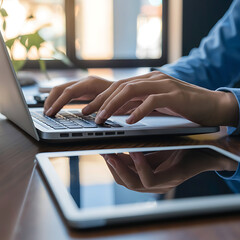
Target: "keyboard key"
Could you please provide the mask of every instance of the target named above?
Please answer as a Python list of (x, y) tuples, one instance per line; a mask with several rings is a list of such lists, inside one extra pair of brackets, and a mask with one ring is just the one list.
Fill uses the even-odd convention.
[(88, 121), (95, 121), (95, 118), (93, 116), (89, 115), (90, 116), (82, 116), (81, 118)]
[(42, 115), (43, 115), (43, 111), (35, 111), (37, 112), (33, 112), (31, 113), (36, 113)]
[(66, 126), (70, 129), (78, 129), (83, 128), (79, 125), (72, 125), (70, 126)]
[(60, 114), (56, 117), (63, 118), (64, 117), (65, 118), (69, 118), (74, 116), (68, 113), (64, 113), (66, 114)]
[(55, 121), (62, 124), (66, 124), (71, 123), (69, 120), (61, 119), (56, 119)]
[(112, 127), (123, 127), (121, 125), (117, 123), (110, 120), (106, 120), (105, 123), (106, 124), (111, 126)]
[(75, 123), (79, 124), (83, 127), (88, 128), (96, 128), (99, 126), (95, 123), (88, 122), (80, 119), (78, 119), (74, 121)]
[(76, 111), (69, 111), (69, 113), (70, 113), (77, 116), (82, 116), (84, 115), (80, 112), (75, 110)]
[(61, 110), (57, 115), (53, 117), (49, 117), (44, 115), (41, 111), (33, 112), (31, 112), (31, 115), (35, 118), (49, 126), (55, 129), (64, 129), (68, 128), (71, 129), (86, 128), (90, 128), (107, 127), (105, 128), (114, 127), (123, 127), (117, 123), (107, 119), (105, 123), (101, 125), (97, 125), (95, 122), (95, 118), (96, 114), (85, 116), (80, 112), (75, 110), (71, 111), (65, 111)]
[(67, 127), (61, 126), (51, 126), (52, 128), (56, 130), (67, 129)]

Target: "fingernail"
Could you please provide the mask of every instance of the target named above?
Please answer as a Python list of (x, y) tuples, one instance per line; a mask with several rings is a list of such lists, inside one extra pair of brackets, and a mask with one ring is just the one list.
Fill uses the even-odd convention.
[(106, 161), (115, 169), (116, 169), (116, 164), (115, 160), (114, 160), (110, 158)]
[(52, 113), (52, 107), (48, 109), (45, 114), (48, 116), (50, 116)]
[(126, 121), (129, 125), (130, 124), (134, 123), (134, 116), (132, 115), (130, 115), (130, 117), (126, 119)]

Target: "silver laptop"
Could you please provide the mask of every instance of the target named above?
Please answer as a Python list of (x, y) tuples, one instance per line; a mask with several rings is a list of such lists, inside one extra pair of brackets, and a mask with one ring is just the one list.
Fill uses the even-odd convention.
[(81, 114), (81, 110), (72, 109), (62, 110), (53, 118), (48, 117), (43, 115), (43, 108), (32, 108), (28, 109), (26, 102), (19, 84), (3, 39), (0, 33), (0, 86), (0, 112), (6, 116), (11, 121), (37, 140), (52, 141), (71, 141), (104, 138), (111, 138), (131, 136), (162, 135), (176, 134), (181, 135), (205, 133), (209, 133), (218, 131), (220, 127), (207, 127), (196, 124), (183, 118), (163, 116), (149, 116), (135, 124), (129, 126), (125, 121), (128, 116), (112, 116), (104, 125), (96, 125), (94, 119), (94, 115), (88, 116), (84, 116)]

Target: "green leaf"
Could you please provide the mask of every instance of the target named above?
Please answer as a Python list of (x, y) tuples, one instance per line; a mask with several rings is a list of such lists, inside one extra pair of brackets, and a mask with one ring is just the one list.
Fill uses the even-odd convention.
[(0, 11), (0, 13), (2, 16), (4, 18), (8, 16), (8, 14), (4, 8), (1, 8)]
[(35, 47), (38, 49), (40, 48), (42, 43), (46, 41), (39, 35), (39, 32), (34, 32), (36, 33), (24, 35), (20, 36), (20, 42), (24, 45), (27, 50), (28, 50), (32, 47), (34, 46)]
[(38, 60), (40, 68), (40, 69), (42, 72), (46, 72), (46, 64), (44, 60), (40, 59)]
[(3, 24), (3, 26), (2, 27), (5, 32), (6, 28), (6, 21), (4, 19)]
[(51, 80), (50, 76), (49, 76), (47, 71), (46, 62), (42, 59), (37, 60), (39, 61), (40, 70), (44, 73), (47, 80)]
[(12, 60), (12, 63), (15, 71), (17, 72), (22, 69), (23, 65), (24, 66), (26, 62), (26, 60)]
[(5, 43), (7, 47), (11, 50), (12, 47), (14, 43), (17, 39), (18, 38), (13, 38), (8, 40), (5, 42)]

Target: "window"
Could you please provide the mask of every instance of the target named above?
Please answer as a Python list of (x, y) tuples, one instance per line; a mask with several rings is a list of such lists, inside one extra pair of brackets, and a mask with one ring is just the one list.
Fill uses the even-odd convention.
[[(69, 57), (76, 67), (113, 67), (158, 66), (166, 63), (167, 23), (167, 2), (160, 0), (67, 0), (6, 0), (3, 6), (7, 11), (9, 15), (7, 19), (7, 27), (5, 33), (5, 38), (9, 39), (19, 34), (24, 34), (38, 29), (39, 27), (44, 26), (40, 33), (46, 41), (40, 49), (40, 54), (42, 58), (46, 59), (49, 66), (57, 67), (61, 65), (59, 61), (50, 60), (53, 46), (63, 52)], [(22, 59), (26, 57), (26, 53), (19, 43), (14, 45), (14, 57), (18, 59)], [(28, 67), (35, 66), (34, 60), (39, 57), (33, 49), (27, 56), (29, 60)], [(34, 18), (26, 20), (27, 16), (34, 16)]]

